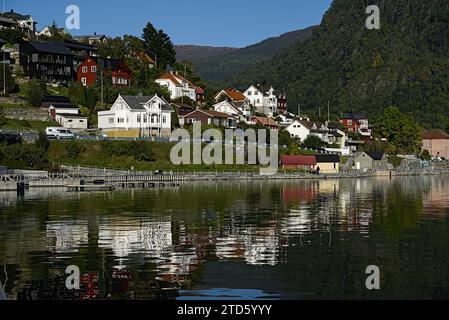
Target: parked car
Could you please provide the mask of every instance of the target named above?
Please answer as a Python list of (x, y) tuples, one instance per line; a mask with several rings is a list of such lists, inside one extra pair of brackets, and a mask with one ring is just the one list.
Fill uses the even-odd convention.
[(47, 128), (46, 129), (46, 134), (48, 138), (49, 139), (66, 140), (75, 139), (75, 136), (71, 130), (65, 128), (57, 127), (49, 127)]
[(5, 133), (0, 131), (0, 143), (4, 143), (9, 145), (14, 144), (20, 144), (24, 141), (23, 140), (20, 134)]

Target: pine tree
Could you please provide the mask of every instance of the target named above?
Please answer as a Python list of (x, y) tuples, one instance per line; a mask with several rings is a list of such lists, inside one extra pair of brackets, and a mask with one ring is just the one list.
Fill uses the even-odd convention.
[(144, 43), (145, 52), (151, 57), (157, 59), (157, 64), (159, 69), (164, 70), (168, 66), (173, 66), (176, 61), (176, 52), (173, 46), (173, 44), (169, 36), (162, 30), (158, 30), (149, 22), (145, 28), (144, 28), (142, 36)]

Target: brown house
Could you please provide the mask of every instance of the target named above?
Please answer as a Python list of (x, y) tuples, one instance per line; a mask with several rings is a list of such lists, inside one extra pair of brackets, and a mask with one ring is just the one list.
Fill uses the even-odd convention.
[(428, 129), (423, 131), (423, 149), (428, 150), (430, 154), (434, 157), (449, 159), (449, 134), (444, 131), (440, 129)]
[(201, 122), (202, 126), (212, 125), (225, 127), (232, 128), (236, 128), (236, 120), (233, 116), (228, 114), (215, 111), (205, 110), (196, 110), (186, 115), (180, 117), (180, 125), (183, 126), (187, 125), (191, 125), (196, 122)]
[(269, 129), (276, 130), (280, 127), (279, 126), (277, 122), (271, 118), (265, 117), (261, 117), (253, 116), (255, 117), (251, 117), (251, 121), (258, 125), (266, 127)]

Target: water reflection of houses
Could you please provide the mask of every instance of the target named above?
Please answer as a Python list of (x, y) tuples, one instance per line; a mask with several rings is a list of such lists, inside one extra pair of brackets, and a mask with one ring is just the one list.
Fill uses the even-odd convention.
[(62, 253), (77, 252), (81, 246), (88, 243), (88, 223), (85, 221), (69, 221), (48, 223), (46, 228), (46, 232), (48, 244), (49, 251), (58, 253)]
[[(292, 183), (287, 183), (283, 186), (282, 191), (283, 198), (288, 208), (288, 215), (282, 220), (282, 233), (289, 236), (309, 234), (314, 231), (326, 232), (337, 231), (357, 231), (363, 233), (367, 233), (373, 212), (373, 203), (372, 199), (373, 195), (379, 185), (370, 179), (360, 179), (351, 184), (342, 183), (342, 180), (323, 180), (310, 182)], [(385, 189), (384, 183), (380, 191)], [(357, 203), (356, 207), (353, 203)]]
[(131, 222), (129, 220), (125, 223), (118, 221), (100, 225), (99, 236), (99, 246), (113, 251), (115, 257), (119, 258), (120, 265), (115, 267), (122, 269), (126, 267), (126, 259), (135, 254), (141, 255), (154, 261), (156, 268), (158, 278), (164, 281), (178, 281), (193, 271), (199, 263), (198, 255), (195, 246), (186, 243), (174, 244), (172, 230), (173, 226), (170, 218), (163, 221), (148, 221), (142, 222), (138, 220)]
[(221, 260), (232, 260), (234, 259), (243, 260), (250, 265), (266, 265), (275, 266), (282, 260), (280, 256), (286, 253), (281, 250), (283, 241), (280, 238), (277, 231), (277, 227), (250, 227), (242, 229), (237, 228), (225, 236), (220, 237), (216, 239), (216, 256)]

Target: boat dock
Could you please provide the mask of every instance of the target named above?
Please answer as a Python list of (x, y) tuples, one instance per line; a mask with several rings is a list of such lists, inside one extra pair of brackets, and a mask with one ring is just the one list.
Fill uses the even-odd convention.
[(183, 175), (169, 173), (165, 174), (161, 174), (127, 171), (105, 171), (101, 172), (78, 172), (68, 171), (62, 174), (50, 174), (46, 172), (23, 172), (19, 174), (6, 174), (0, 175), (0, 191), (6, 191), (17, 192), (18, 194), (23, 193), (32, 188), (66, 188), (67, 191), (76, 192), (109, 191), (120, 189), (146, 189), (153, 188), (180, 187), (184, 179)]

